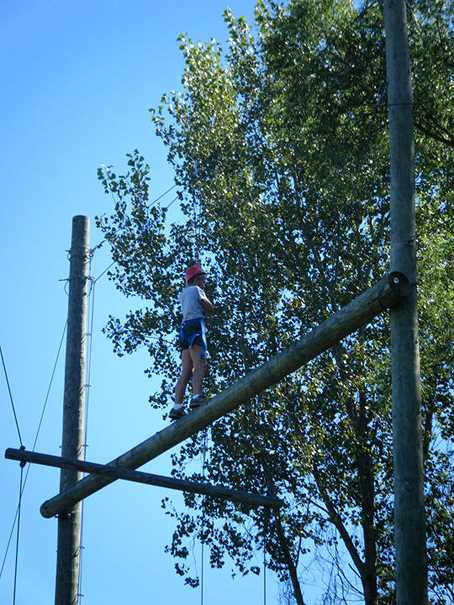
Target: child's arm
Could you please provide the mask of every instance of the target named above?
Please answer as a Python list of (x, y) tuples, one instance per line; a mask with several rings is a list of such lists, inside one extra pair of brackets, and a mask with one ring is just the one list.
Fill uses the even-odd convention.
[(203, 290), (200, 290), (200, 299), (205, 311), (210, 313), (214, 311), (214, 306), (210, 300), (208, 298)]

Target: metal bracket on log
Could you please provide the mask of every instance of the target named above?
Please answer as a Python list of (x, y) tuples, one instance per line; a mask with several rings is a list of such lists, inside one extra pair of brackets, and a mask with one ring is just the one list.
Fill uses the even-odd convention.
[[(395, 306), (411, 292), (411, 286), (406, 276), (401, 273), (395, 272), (385, 275), (381, 280), (306, 335), (293, 346), (277, 355), (220, 393), (211, 398), (207, 404), (165, 428), (114, 460), (108, 465), (131, 469), (138, 468), (235, 409), (270, 386), (275, 384), (319, 355), (330, 348), (342, 339), (369, 322), (388, 308)], [(52, 517), (62, 511), (69, 509), (77, 502), (113, 482), (115, 478), (90, 474), (68, 489), (42, 504), (40, 513), (47, 518)]]

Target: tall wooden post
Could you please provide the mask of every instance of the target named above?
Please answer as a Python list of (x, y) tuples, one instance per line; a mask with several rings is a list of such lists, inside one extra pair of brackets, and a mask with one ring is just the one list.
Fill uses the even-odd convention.
[(394, 452), (396, 577), (397, 605), (423, 605), (427, 603), (427, 585), (422, 448), (420, 406), (420, 392), (418, 326), (416, 300), (416, 251), (414, 152), (412, 91), (405, 0), (384, 0), (390, 141), (391, 177), (391, 270), (401, 272), (407, 276), (413, 286), (410, 296), (405, 299), (400, 306), (391, 309), (392, 381)]
[[(68, 307), (68, 321), (66, 351), (63, 419), (62, 456), (81, 458), (84, 441), (84, 405), (85, 383), (86, 339), (88, 300), (89, 256), (89, 218), (84, 216), (74, 216), (72, 223), (72, 238), (70, 254), (69, 296)], [(58, 536), (55, 605), (77, 605), (80, 562), (80, 527), (81, 503), (76, 504), (58, 514)], [(63, 492), (78, 481), (82, 474), (78, 470), (61, 470), (59, 491)]]

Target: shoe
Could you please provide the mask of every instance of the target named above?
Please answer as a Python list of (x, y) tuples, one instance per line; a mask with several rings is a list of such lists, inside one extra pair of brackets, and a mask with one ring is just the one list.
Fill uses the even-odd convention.
[(190, 403), (190, 408), (193, 409), (199, 408), (207, 402), (206, 396), (202, 394), (200, 394), (192, 396)]
[(175, 404), (172, 408), (169, 413), (169, 418), (172, 420), (176, 420), (182, 417), (186, 414), (185, 412), (184, 405), (180, 404)]

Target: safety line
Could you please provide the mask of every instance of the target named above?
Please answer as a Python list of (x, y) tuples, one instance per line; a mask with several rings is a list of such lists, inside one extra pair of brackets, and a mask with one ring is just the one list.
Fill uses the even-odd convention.
[(201, 217), (200, 202), (196, 198), (195, 194), (193, 192), (193, 219), (194, 253), (194, 261), (199, 262), (201, 261), (200, 256), (200, 238), (201, 234), (200, 215)]
[(264, 541), (263, 552), (263, 594), (264, 596), (263, 601), (264, 605), (266, 605), (267, 601), (267, 576), (266, 569), (267, 571), (266, 562), (266, 552), (265, 543)]
[(178, 194), (164, 209), (167, 210), (179, 199), (179, 198)]
[(114, 265), (116, 261), (114, 261), (106, 268), (105, 268), (99, 276), (95, 278), (93, 278), (93, 284), (94, 284), (101, 279), (106, 272)]
[[(89, 317), (87, 363), (86, 388), (85, 411), (84, 441), (83, 450), (83, 460), (86, 460), (88, 427), (88, 422), (91, 386), (92, 364), (93, 340), (94, 322), (95, 294), (96, 280), (91, 280), (91, 286), (89, 294)], [(83, 543), (84, 537), (85, 501), (82, 499), (81, 508), (80, 531), (79, 566), (78, 591), (77, 596), (77, 603), (80, 605), (83, 595), (82, 591), (83, 579), (83, 551), (85, 547)]]
[(168, 193), (174, 189), (176, 186), (177, 188), (177, 184), (174, 184), (162, 194), (154, 200), (151, 202), (150, 207), (152, 207), (161, 199)]
[(202, 539), (201, 563), (201, 600), (200, 598), (201, 605), (204, 605), (204, 543)]
[[(202, 535), (201, 546), (201, 582), (200, 601), (201, 605), (204, 605), (204, 546), (205, 548), (204, 540), (204, 536)], [(203, 480), (205, 480), (206, 470), (206, 456), (208, 441), (208, 428), (206, 428), (203, 434), (202, 466), (202, 474)], [(205, 512), (203, 509), (202, 518), (202, 534), (204, 529), (205, 523)], [(205, 496), (202, 501), (202, 508), (205, 498)]]
[[(176, 187), (179, 186), (175, 183), (156, 198), (149, 203), (148, 206), (150, 208), (154, 207), (155, 204), (171, 191)], [(110, 189), (110, 186), (109, 188), (109, 192), (115, 200), (114, 194), (115, 192)], [(95, 247), (95, 249), (101, 246), (102, 244), (105, 240), (99, 244)], [(103, 170), (107, 170), (106, 166)], [(116, 196), (120, 199), (118, 195)]]
[(23, 488), (23, 470), (25, 463), (21, 462), (20, 465), (20, 485), (19, 490), (18, 513), (17, 531), (16, 540), (16, 544), (15, 563), (14, 574), (13, 597), (13, 605), (15, 605), (16, 601), (16, 597), (17, 579), (18, 571), (19, 549), (20, 534), (21, 516), (21, 508)]
[(0, 344), (0, 352), (5, 376), (8, 390), (14, 417), (20, 444), (23, 447), (23, 443), (15, 407), (14, 402), (12, 395), (10, 384), (6, 367), (2, 349)]
[[(100, 280), (115, 263), (117, 261), (114, 261), (102, 271), (100, 275), (95, 278), (93, 278), (93, 282), (95, 283)], [(178, 195), (163, 209), (167, 210), (179, 199)], [(92, 252), (98, 248), (99, 248), (101, 244), (105, 242), (107, 240), (104, 240), (94, 248), (93, 247)], [(169, 192), (173, 187), (168, 190)], [(142, 237), (139, 239), (142, 239), (143, 235)]]
[[(177, 186), (176, 183), (169, 188), (152, 201), (148, 206), (150, 208), (154, 207), (156, 203), (160, 200)], [(98, 249), (102, 247), (102, 245), (108, 240), (104, 239), (93, 247), (90, 251), (92, 255)], [(168, 206), (163, 208), (166, 210), (171, 207), (171, 205), (178, 199), (177, 195)], [(115, 200), (114, 196), (114, 192), (109, 189), (109, 192)], [(99, 279), (104, 273), (103, 273), (96, 279)]]
[[(269, 522), (270, 516), (268, 510), (264, 509), (263, 512), (263, 601), (264, 605), (266, 605), (267, 601), (267, 575), (266, 554), (267, 536), (269, 528)], [(269, 493), (269, 491), (264, 491), (264, 493)]]
[(88, 357), (87, 370), (87, 376), (86, 385), (87, 391), (85, 407), (86, 412), (85, 416), (84, 459), (86, 461), (87, 438), (88, 424), (88, 415), (90, 399), (90, 393), (92, 369), (93, 336), (94, 326), (95, 293), (96, 282), (93, 280), (90, 295), (89, 331), (88, 352), (87, 359)]

